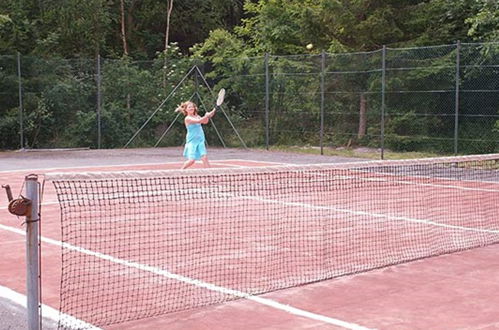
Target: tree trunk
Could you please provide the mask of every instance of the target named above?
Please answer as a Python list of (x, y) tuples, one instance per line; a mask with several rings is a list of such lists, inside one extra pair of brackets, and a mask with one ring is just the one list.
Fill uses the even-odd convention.
[(125, 56), (128, 56), (128, 48), (126, 36), (125, 16), (125, 9), (124, 0), (121, 0), (120, 2), (121, 22), (121, 34), (123, 46), (123, 52)]
[(165, 35), (164, 56), (163, 77), (163, 88), (166, 88), (167, 62), (167, 52), (169, 45), (169, 39), (170, 19), (173, 8), (173, 4), (174, 0), (167, 0), (167, 11), (166, 28)]
[(366, 103), (366, 98), (364, 93), (363, 92), (360, 96), (360, 105), (359, 118), (358, 139), (362, 139), (366, 134), (367, 122), (367, 118), (366, 114), (367, 110)]
[[(129, 55), (128, 51), (128, 47), (126, 35), (126, 24), (125, 7), (124, 0), (120, 0), (121, 25), (121, 34), (123, 46), (123, 55), (127, 57)], [(131, 98), (130, 93), (127, 93), (126, 98), (126, 106), (127, 110), (130, 110), (131, 106)], [(130, 111), (126, 112), (130, 114)]]

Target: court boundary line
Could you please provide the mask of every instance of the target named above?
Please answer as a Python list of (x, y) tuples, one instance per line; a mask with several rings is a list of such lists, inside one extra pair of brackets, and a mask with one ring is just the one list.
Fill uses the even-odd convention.
[[(243, 168), (248, 167), (248, 166), (232, 164), (227, 164), (211, 161), (210, 160), (210, 164), (213, 165), (222, 165), (230, 167), (241, 168)], [(251, 165), (250, 167), (252, 167)]]
[[(191, 278), (170, 272), (156, 267), (125, 260), (101, 253), (93, 251), (67, 243), (41, 236), (41, 241), (50, 244), (92, 256), (143, 271), (149, 272), (185, 283), (217, 292), (233, 296), (255, 302), (264, 305), (295, 315), (350, 329), (355, 330), (368, 330), (370, 329), (353, 323), (351, 323), (323, 315), (314, 313), (269, 299), (253, 295), (240, 291), (222, 287), (214, 284)], [(18, 229), (0, 224), (0, 228), (25, 236), (24, 232)], [(68, 317), (74, 318), (72, 315)]]
[[(420, 175), (408, 175), (406, 176), (394, 173), (376, 172), (372, 172), (364, 170), (364, 171), (356, 169), (351, 169), (352, 172), (364, 174), (367, 173), (381, 174), (387, 177), (401, 177), (405, 178), (405, 177), (413, 179), (433, 179), (445, 181), (467, 182), (476, 183), (485, 183), (498, 186), (499, 182), (495, 181), (491, 181), (475, 180), (455, 178), (442, 176)], [(399, 182), (397, 181), (389, 181), (392, 182)], [(351, 178), (356, 178), (355, 176)]]
[[(493, 186), (497, 185), (499, 188), (499, 182), (488, 181), (470, 180), (449, 179), (445, 178), (433, 177), (428, 177), (428, 179), (433, 179), (434, 183), (419, 183), (421, 182), (406, 180), (408, 181), (398, 180), (385, 180), (382, 178), (367, 178), (352, 176), (336, 176), (340, 179), (355, 180), (373, 182), (390, 183), (394, 183), (404, 185), (430, 187), (448, 189), (466, 190), (470, 191), (493, 192), (499, 192), (499, 189), (480, 188), (469, 187), (457, 185), (445, 184), (441, 184), (437, 182), (441, 181), (462, 182), (471, 182), (481, 184), (489, 184)], [(417, 179), (419, 177), (409, 176), (408, 178)], [(399, 178), (402, 176), (398, 176)]]
[[(178, 164), (179, 168), (165, 169), (166, 170), (179, 170), (183, 162), (182, 160), (171, 162), (146, 163), (128, 164), (121, 164), (99, 165), (73, 166), (63, 167), (50, 167), (46, 168), (24, 169), (4, 170), (0, 170), (0, 174), (4, 174), (21, 172), (38, 171), (36, 172), (58, 170), (75, 169), (92, 168), (97, 167), (102, 168), (119, 167), (142, 166), (161, 165)], [(251, 163), (265, 163), (272, 164), (287, 165), (287, 163), (276, 163), (272, 162), (251, 160), (237, 159), (222, 159), (218, 160), (213, 160), (209, 163), (214, 163), (236, 161)], [(233, 166), (246, 167), (258, 167), (256, 166), (251, 166), (235, 165)], [(232, 165), (230, 164), (223, 164), (226, 165)]]
[[(73, 317), (67, 314), (65, 314), (50, 306), (49, 305), (41, 304), (41, 317), (57, 322), (59, 319), (59, 315), (63, 314), (65, 318), (71, 319), (73, 323), (76, 323), (78, 327), (95, 330), (103, 330), (100, 328), (92, 325), (88, 323)], [(0, 297), (5, 299), (27, 310), (27, 297), (20, 293), (7, 287), (0, 285)], [(43, 321), (42, 324), (43, 327)]]
[(480, 229), (478, 228), (461, 226), (446, 224), (424, 219), (413, 218), (404, 216), (394, 216), (386, 214), (361, 211), (348, 209), (344, 209), (335, 207), (310, 204), (290, 201), (290, 202), (268, 199), (264, 199), (256, 197), (246, 196), (242, 196), (239, 198), (253, 200), (265, 203), (276, 204), (282, 204), (286, 206), (299, 207), (311, 209), (326, 210), (355, 215), (363, 215), (376, 218), (384, 218), (389, 220), (393, 220), (407, 222), (418, 223), (453, 229), (483, 233), (495, 234), (499, 234), (499, 230)]

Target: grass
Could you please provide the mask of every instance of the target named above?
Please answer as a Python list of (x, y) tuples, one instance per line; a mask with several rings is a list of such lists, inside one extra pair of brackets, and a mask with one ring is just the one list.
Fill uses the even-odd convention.
[[(376, 159), (381, 159), (381, 150), (379, 149), (362, 147), (360, 148), (337, 148), (323, 147), (323, 154), (326, 156), (335, 156), (355, 158)], [(446, 154), (441, 154), (426, 152), (395, 152), (385, 149), (384, 154), (384, 159), (412, 159), (421, 158), (438, 157), (449, 156)], [(311, 146), (286, 146), (280, 145), (278, 146), (271, 146), (270, 150), (311, 154), (320, 155), (321, 151), (319, 147)]]

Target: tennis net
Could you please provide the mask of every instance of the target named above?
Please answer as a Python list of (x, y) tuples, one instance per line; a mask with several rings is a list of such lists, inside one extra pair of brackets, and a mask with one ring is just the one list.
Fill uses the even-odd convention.
[[(401, 161), (377, 161), (342, 164), (283, 166), (259, 168), (176, 171), (73, 173), (46, 174), (56, 187), (62, 215), (62, 263), (61, 312), (97, 326), (109, 325), (207, 305), (360, 272), (418, 259), (477, 247), (499, 242), (499, 154)], [(73, 318), (61, 318), (60, 328), (74, 328)]]

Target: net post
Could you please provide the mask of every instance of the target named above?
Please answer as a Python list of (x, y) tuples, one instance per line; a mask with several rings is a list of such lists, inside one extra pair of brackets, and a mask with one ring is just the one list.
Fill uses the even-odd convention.
[(40, 330), (40, 315), (39, 311), (40, 303), (40, 289), (39, 285), (40, 281), (39, 239), (39, 211), (38, 207), (39, 203), (39, 192), (38, 177), (34, 174), (26, 176), (25, 180), (27, 197), (31, 202), (31, 209), (26, 218), (26, 259), (27, 309), (28, 330)]

